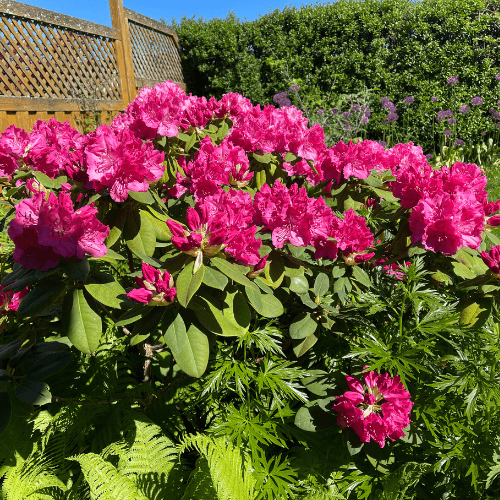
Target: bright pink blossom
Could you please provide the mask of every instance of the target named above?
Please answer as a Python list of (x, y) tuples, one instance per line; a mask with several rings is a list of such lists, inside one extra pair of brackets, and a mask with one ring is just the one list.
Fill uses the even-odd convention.
[(346, 375), (348, 390), (343, 395), (336, 397), (333, 409), (338, 412), (337, 422), (343, 430), (350, 426), (360, 437), (361, 442), (368, 442), (372, 439), (384, 448), (386, 437), (393, 441), (404, 436), (403, 429), (409, 425), (410, 421), (409, 417), (413, 404), (410, 400), (410, 394), (404, 387), (397, 375), (393, 378), (387, 373), (381, 374), (374, 371), (364, 373), (364, 386), (357, 378)]
[(484, 262), (495, 276), (500, 280), (500, 245), (496, 246), (491, 245), (490, 252), (485, 251), (481, 252), (481, 256)]
[(153, 306), (165, 306), (172, 302), (176, 295), (176, 290), (173, 279), (167, 270), (163, 271), (157, 269), (150, 265), (142, 263), (142, 271), (143, 277), (135, 277), (134, 279), (139, 287), (128, 292), (126, 296), (137, 302), (144, 303)]
[(45, 271), (56, 266), (62, 257), (66, 258), (75, 257), (82, 260), (86, 254), (96, 257), (103, 256), (107, 251), (104, 241), (108, 235), (110, 229), (96, 219), (97, 209), (92, 205), (85, 206), (75, 212), (69, 193), (60, 192), (58, 198), (52, 193), (36, 192), (32, 198), (25, 199), (16, 206), (16, 216), (9, 224), (8, 234), (15, 244), (13, 258), (25, 268)]
[(90, 139), (85, 149), (88, 177), (93, 183), (96, 190), (108, 187), (111, 198), (115, 201), (122, 202), (127, 199), (129, 191), (144, 192), (149, 189), (149, 182), (155, 182), (161, 178), (165, 168), (162, 164), (165, 155), (154, 149), (152, 144), (148, 142), (144, 143), (127, 129), (117, 132), (106, 125), (101, 125)]
[(3, 291), (4, 287), (0, 285), (0, 316), (6, 315), (10, 311), (17, 311), (21, 300), (28, 292), (28, 287), (27, 287), (19, 292), (14, 293), (12, 290), (7, 291)]
[(181, 87), (169, 80), (155, 85), (153, 89), (146, 87), (140, 90), (139, 94), (128, 106), (124, 113), (125, 117), (119, 118), (111, 127), (121, 131), (127, 127), (138, 137), (142, 139), (154, 139), (158, 136), (174, 137), (178, 135), (181, 124), (187, 122), (185, 111), (188, 106), (188, 98)]
[(255, 222), (267, 230), (271, 231), (273, 244), (277, 248), (282, 248), (287, 241), (296, 246), (306, 246), (310, 244), (314, 246), (320, 241), (324, 241), (329, 238), (333, 221), (335, 217), (330, 207), (326, 205), (322, 197), (316, 199), (308, 197), (304, 187), (300, 188), (294, 183), (289, 190), (277, 179), (272, 188), (265, 184), (260, 191), (255, 194), (254, 201), (256, 213)]
[(432, 198), (421, 199), (413, 210), (409, 219), (410, 228), (412, 232), (411, 239), (412, 243), (422, 242), (425, 248), (434, 252), (439, 251), (444, 254), (452, 255), (462, 246), (478, 249), (482, 239), (481, 234), (484, 227), (484, 212), (483, 205), (476, 200), (474, 192), (460, 194), (454, 197), (447, 193), (438, 194)]

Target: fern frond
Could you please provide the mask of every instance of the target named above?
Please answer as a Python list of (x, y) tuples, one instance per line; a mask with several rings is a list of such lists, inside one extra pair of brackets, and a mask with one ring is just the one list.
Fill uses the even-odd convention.
[(212, 500), (218, 498), (212, 479), (208, 462), (204, 456), (198, 458), (195, 469), (192, 472), (189, 478), (189, 483), (182, 497), (182, 500)]
[[(249, 460), (241, 454), (241, 452), (230, 443), (221, 438), (210, 437), (202, 434), (186, 437), (181, 446), (181, 452), (188, 449), (195, 449), (206, 458), (209, 468), (211, 479), (217, 495), (218, 500), (250, 500), (255, 498), (255, 480), (250, 470)], [(206, 482), (206, 478), (200, 473), (197, 479)], [(196, 475), (192, 480), (196, 479)], [(191, 488), (190, 484), (187, 488)]]
[(68, 458), (68, 460), (76, 461), (80, 464), (82, 471), (89, 486), (92, 500), (150, 500), (142, 494), (132, 480), (119, 473), (115, 467), (98, 455), (92, 453), (88, 453)]

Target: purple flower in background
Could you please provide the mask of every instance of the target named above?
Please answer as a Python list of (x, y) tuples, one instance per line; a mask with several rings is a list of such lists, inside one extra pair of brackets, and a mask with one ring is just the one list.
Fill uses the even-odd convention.
[(436, 102), (438, 101), (438, 97), (437, 96), (433, 96), (432, 98), (431, 96), (431, 101)]
[(365, 111), (365, 117), (369, 117), (368, 118), (371, 116), (371, 112), (368, 106)]
[(491, 115), (492, 119), (496, 120), (500, 120), (500, 113), (495, 110), (496, 109), (491, 108), (489, 111), (490, 115)]
[(324, 115), (324, 110), (322, 109), (318, 109), (317, 112), (317, 114), (322, 115)]
[(497, 106), (500, 106), (500, 101), (497, 101)]
[(495, 76), (495, 80), (499, 80), (500, 78), (500, 73)]
[(301, 87), (300, 85), (296, 84), (292, 84), (289, 88), (289, 92), (291, 93), (295, 93), (299, 91)]
[(459, 113), (464, 114), (465, 114), (469, 113), (470, 109), (469, 106), (465, 105), (461, 105), (459, 109)]
[(393, 104), (387, 97), (382, 97), (384, 98), (381, 98), (380, 102), (385, 108), (389, 108), (394, 105)]
[(397, 107), (395, 106), (391, 103), (391, 107), (390, 105), (389, 108), (388, 108), (391, 113), (396, 113), (397, 111)]
[(332, 108), (331, 111), (332, 114), (334, 115), (338, 114), (338, 110), (336, 108)]
[(497, 123), (495, 126), (495, 128), (500, 129), (500, 123)]
[(342, 114), (344, 117), (349, 118), (351, 117), (351, 113), (348, 111), (344, 111)]
[(363, 124), (367, 124), (369, 121), (368, 117), (364, 116), (361, 121)]
[(288, 95), (287, 91), (284, 91), (275, 95), (274, 94), (273, 101), (276, 103), (281, 107), (286, 107), (291, 105), (291, 100), (287, 97)]
[(481, 135), (484, 135), (482, 136), (486, 135), (486, 131), (481, 131), (481, 133), (480, 131)]
[(451, 118), (448, 120), (448, 124), (452, 125), (456, 123), (456, 119), (455, 118)]
[(378, 143), (385, 148), (387, 145), (387, 143), (386, 142), (382, 140), (383, 141), (379, 141)]
[(481, 97), (477, 96), (471, 100), (471, 105), (482, 105), (483, 103), (483, 99)]
[(409, 96), (404, 99), (405, 104), (409, 105), (408, 106), (414, 103), (414, 98), (413, 96)]
[(440, 122), (446, 120), (444, 119), (448, 118), (452, 117), (452, 111), (450, 110), (442, 110), (440, 111), (439, 111), (436, 117), (436, 121)]
[(427, 154), (425, 156), (428, 161), (433, 158), (433, 154), (431, 153)]
[(450, 85), (456, 85), (458, 82), (458, 77), (456, 76), (451, 76), (451, 77), (447, 79), (447, 84)]
[(360, 109), (360, 105), (358, 104), (354, 104), (351, 109), (351, 111), (359, 111)]
[(454, 143), (454, 146), (462, 146), (466, 143), (464, 141), (460, 139), (456, 139)]
[(446, 130), (442, 133), (447, 136), (451, 136), (452, 133), (451, 130)]
[(388, 114), (386, 121), (386, 123), (389, 123), (397, 121), (399, 117), (395, 112), (392, 112)]

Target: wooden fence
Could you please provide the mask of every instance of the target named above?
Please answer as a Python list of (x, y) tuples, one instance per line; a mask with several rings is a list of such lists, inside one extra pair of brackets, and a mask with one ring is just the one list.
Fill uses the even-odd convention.
[(184, 87), (180, 59), (178, 38), (174, 30), (170, 27), (123, 7), (122, 0), (109, 0), (112, 22), (112, 28), (9, 0), (0, 0), (0, 133), (11, 124), (30, 130), (37, 119), (49, 120), (52, 116), (62, 122), (69, 120), (72, 126), (82, 129), (82, 122), (85, 116), (101, 114), (101, 120), (106, 120), (114, 113), (122, 111), (135, 96), (139, 89), (170, 79)]

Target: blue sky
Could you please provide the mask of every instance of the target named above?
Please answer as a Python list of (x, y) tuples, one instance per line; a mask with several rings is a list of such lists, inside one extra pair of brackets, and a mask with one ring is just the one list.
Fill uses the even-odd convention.
[[(200, 0), (180, 1), (151, 0), (147, 1), (135, 0), (123, 0), (124, 6), (139, 13), (157, 20), (163, 17), (169, 24), (172, 18), (179, 20), (185, 15), (189, 18), (195, 16), (209, 19), (214, 17), (225, 18), (231, 10), (241, 19), (253, 20), (264, 14), (276, 9), (282, 9), (287, 5), (295, 5), (299, 7), (303, 4), (282, 0), (254, 0), (250, 1), (218, 0)], [(65, 1), (61, 0), (20, 0), (24, 3), (111, 27), (111, 23), (108, 0)]]

